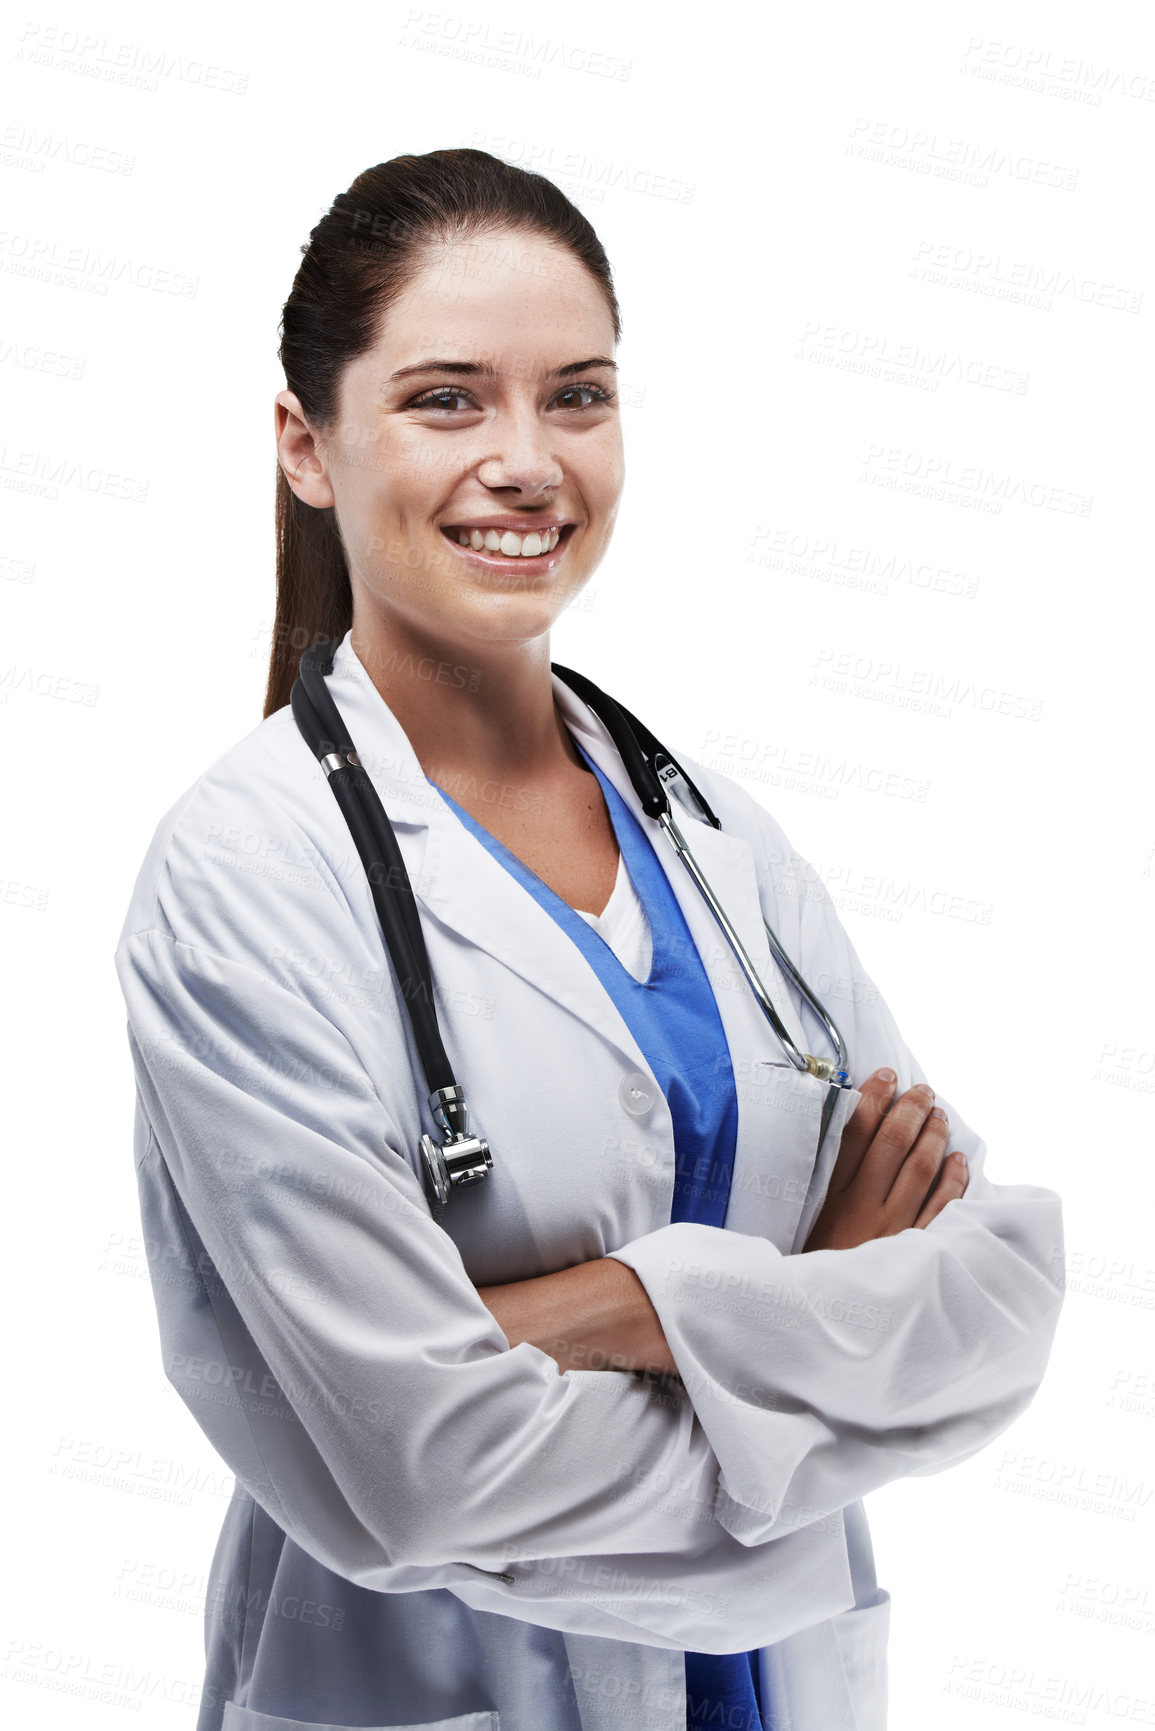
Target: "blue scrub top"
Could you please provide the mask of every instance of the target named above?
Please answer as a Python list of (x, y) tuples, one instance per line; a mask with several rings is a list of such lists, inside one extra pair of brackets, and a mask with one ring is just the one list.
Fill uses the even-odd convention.
[[(736, 1090), (728, 1046), (710, 983), (674, 892), (640, 823), (605, 776), (578, 745), (579, 752), (601, 786), (621, 853), (650, 925), (653, 949), (651, 972), (644, 982), (637, 981), (584, 919), (443, 790), (438, 791), (470, 831), (556, 920), (581, 950), (630, 1029), (670, 1107), (673, 1122), (676, 1162), (671, 1222), (689, 1221), (722, 1226), (728, 1202), (737, 1130)], [(758, 1650), (730, 1655), (686, 1653), (687, 1727), (726, 1726), (728, 1731), (763, 1731)]]

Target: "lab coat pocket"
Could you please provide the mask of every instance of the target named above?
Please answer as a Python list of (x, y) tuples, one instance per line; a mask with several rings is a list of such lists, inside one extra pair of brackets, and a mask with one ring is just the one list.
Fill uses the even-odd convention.
[(407, 1725), (389, 1725), (350, 1727), (329, 1722), (307, 1721), (267, 1714), (231, 1703), (225, 1705), (221, 1731), (500, 1731), (500, 1716), (496, 1710), (472, 1712), (435, 1721), (412, 1722)]
[(758, 1060), (748, 1076), (737, 1076), (740, 1128), (725, 1226), (729, 1230), (769, 1239), (784, 1254), (794, 1253), (804, 1241), (827, 1189), (844, 1127), (862, 1095), (856, 1089), (838, 1089), (829, 1126), (819, 1153), (822, 1111), (829, 1091), (828, 1084), (786, 1062)]
[(873, 1602), (856, 1606), (834, 1617), (831, 1622), (855, 1715), (856, 1731), (887, 1731), (887, 1653), (890, 1611), (890, 1593), (880, 1588)]

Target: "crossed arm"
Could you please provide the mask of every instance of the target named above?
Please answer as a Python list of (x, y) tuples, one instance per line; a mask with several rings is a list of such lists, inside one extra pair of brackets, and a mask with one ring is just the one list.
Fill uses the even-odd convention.
[[(914, 1226), (925, 1227), (951, 1199), (964, 1193), (968, 1178), (961, 1155), (944, 1159), (949, 1138), (949, 1121), (933, 1104), (933, 1094), (920, 1084), (892, 1103), (894, 1081), (876, 1073), (862, 1085), (862, 1097), (845, 1130), (824, 1204), (804, 1249), (846, 1248)], [(603, 1257), (547, 1276), (477, 1289), (512, 1346), (527, 1341), (554, 1358), (563, 1373), (570, 1369), (607, 1369), (677, 1376), (678, 1371), (657, 1313), (641, 1280), (632, 1268), (612, 1257)]]
[(555, 1359), (562, 1373), (570, 1369), (644, 1371), (677, 1376), (677, 1371), (663, 1330), (643, 1283), (633, 1269), (611, 1257), (603, 1257), (550, 1275), (477, 1289), (513, 1348), (526, 1340)]

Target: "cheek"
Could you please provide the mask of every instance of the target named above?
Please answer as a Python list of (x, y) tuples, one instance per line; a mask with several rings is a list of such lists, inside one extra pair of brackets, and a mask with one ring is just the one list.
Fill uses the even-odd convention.
[(620, 436), (616, 436), (602, 454), (598, 469), (598, 489), (603, 505), (612, 509), (623, 487), (625, 476), (625, 462)]
[(614, 525), (619, 508), (623, 477), (618, 472), (610, 476), (605, 477), (599, 490), (592, 500), (602, 520), (604, 533), (608, 535)]
[(399, 513), (419, 509), (428, 510), (430, 497), (435, 496), (448, 469), (448, 453), (432, 440), (424, 439), (412, 429), (390, 428), (382, 431), (365, 450), (363, 474), (367, 489), (375, 503)]

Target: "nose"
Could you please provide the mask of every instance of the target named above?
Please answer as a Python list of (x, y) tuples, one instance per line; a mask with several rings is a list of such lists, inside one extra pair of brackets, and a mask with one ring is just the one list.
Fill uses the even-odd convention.
[(491, 490), (513, 489), (525, 498), (553, 491), (561, 485), (563, 478), (562, 466), (550, 447), (549, 432), (535, 406), (527, 405), (500, 411), (493, 421), (490, 437), (496, 437), (496, 447), (478, 466), (478, 479)]

